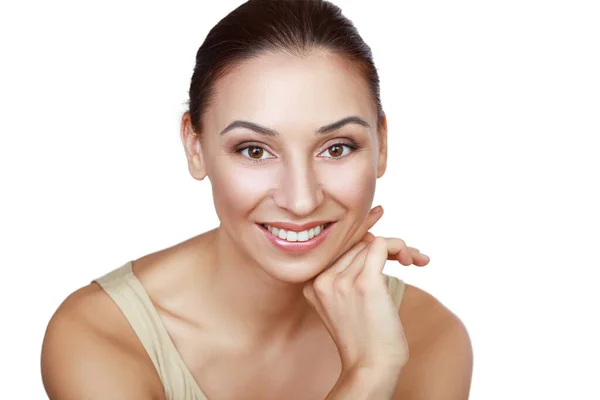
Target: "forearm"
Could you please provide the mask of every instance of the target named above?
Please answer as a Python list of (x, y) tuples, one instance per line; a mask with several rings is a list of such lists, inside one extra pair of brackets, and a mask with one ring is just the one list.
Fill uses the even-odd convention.
[(380, 371), (361, 369), (363, 370), (355, 370), (342, 374), (335, 385), (324, 400), (366, 400), (370, 399), (385, 400), (392, 400), (400, 373), (390, 373), (390, 371)]

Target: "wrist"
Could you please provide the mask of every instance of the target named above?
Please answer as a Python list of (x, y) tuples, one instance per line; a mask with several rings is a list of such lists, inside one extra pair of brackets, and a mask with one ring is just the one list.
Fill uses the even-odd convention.
[(391, 399), (394, 394), (398, 379), (401, 371), (394, 369), (387, 369), (367, 367), (354, 367), (342, 372), (336, 384), (325, 400), (331, 400), (342, 399), (346, 400), (381, 399)]
[(340, 376), (356, 379), (367, 379), (373, 382), (382, 382), (397, 381), (403, 369), (403, 365), (397, 364), (386, 364), (380, 363), (378, 364), (358, 364), (346, 369), (342, 368), (342, 372)]

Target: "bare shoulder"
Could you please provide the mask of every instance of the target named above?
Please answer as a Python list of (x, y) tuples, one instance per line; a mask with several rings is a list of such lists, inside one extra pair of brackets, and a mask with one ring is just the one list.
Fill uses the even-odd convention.
[(450, 310), (435, 297), (431, 294), (415, 286), (406, 284), (404, 296), (400, 309), (400, 316), (405, 332), (409, 346), (409, 360), (404, 369), (399, 380), (395, 398), (406, 400), (467, 400), (469, 395), (473, 365), (473, 354), (471, 342), (467, 329), (459, 317)]
[(43, 342), (41, 362), (43, 384), (51, 400), (84, 399), (163, 399), (160, 380), (149, 358), (126, 319), (112, 300), (97, 284), (93, 283), (76, 291), (66, 298), (53, 315), (48, 325)]

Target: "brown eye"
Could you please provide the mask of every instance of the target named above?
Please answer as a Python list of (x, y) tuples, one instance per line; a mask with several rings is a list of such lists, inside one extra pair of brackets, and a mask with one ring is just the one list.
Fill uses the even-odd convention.
[(358, 148), (358, 146), (349, 144), (341, 143), (337, 143), (330, 146), (319, 155), (326, 158), (331, 158), (340, 159), (344, 157)]
[(248, 149), (248, 153), (251, 158), (257, 159), (261, 159), (264, 153), (264, 149), (254, 146), (249, 146)]
[(337, 144), (332, 146), (331, 145), (328, 149), (328, 152), (331, 157), (339, 157), (343, 154), (343, 150), (344, 150), (342, 145)]
[(262, 147), (257, 145), (249, 145), (236, 151), (248, 159), (252, 159), (254, 161), (260, 161), (271, 158), (274, 158), (273, 155), (266, 150)]

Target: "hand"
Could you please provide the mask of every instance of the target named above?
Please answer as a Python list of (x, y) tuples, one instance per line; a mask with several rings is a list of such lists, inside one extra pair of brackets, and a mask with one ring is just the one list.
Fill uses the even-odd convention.
[(313, 308), (317, 311), (338, 349), (342, 363), (342, 374), (348, 374), (352, 371), (367, 369), (381, 371), (391, 376), (397, 375), (408, 360), (408, 346), (397, 310), (387, 291), (387, 287), (382, 277), (382, 271), (386, 260), (393, 259), (400, 261), (404, 265), (426, 265), (429, 261), (428, 257), (423, 255), (416, 249), (407, 247), (402, 239), (375, 237), (367, 231), (381, 218), (383, 209), (377, 207), (371, 211), (361, 229), (355, 236), (361, 239), (335, 261), (333, 265), (315, 278), (305, 284), (303, 293)]
[[(401, 239), (392, 238), (388, 238), (390, 249), (387, 259), (399, 261), (403, 265), (408, 266), (413, 265), (420, 266), (424, 266), (428, 264), (430, 260), (428, 256), (422, 253), (416, 248), (406, 246), (405, 242)], [(367, 216), (362, 226), (352, 237), (347, 243), (346, 247), (342, 251), (338, 259), (352, 247), (361, 242), (370, 243), (375, 237), (372, 233), (368, 232), (380, 219), (383, 214), (383, 209), (380, 205), (373, 208)], [(336, 259), (329, 265), (332, 265), (338, 260)]]

